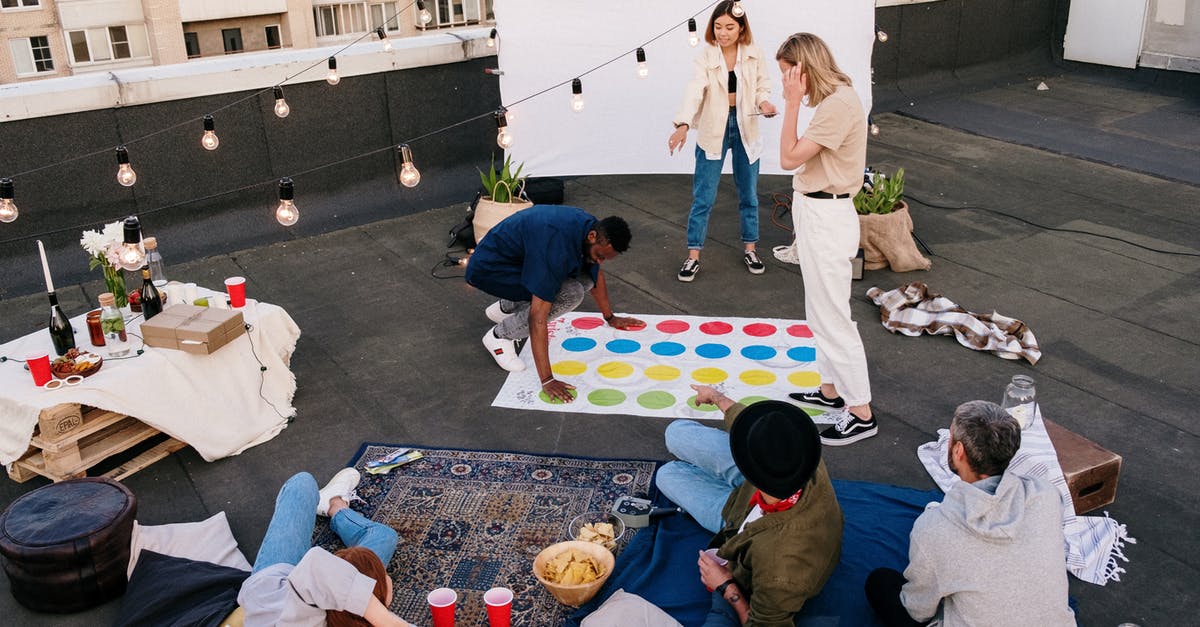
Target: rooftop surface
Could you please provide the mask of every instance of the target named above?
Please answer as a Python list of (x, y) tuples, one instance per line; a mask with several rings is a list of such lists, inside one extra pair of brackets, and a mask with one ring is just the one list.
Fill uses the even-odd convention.
[[(884, 133), (870, 142), (869, 164), (888, 172), (904, 167), (915, 231), (932, 251), (932, 270), (912, 273), (870, 272), (853, 286), (852, 310), (867, 349), (879, 436), (825, 454), (832, 476), (928, 489), (934, 486), (914, 454), (917, 446), (935, 438), (959, 402), (979, 398), (998, 401), (1012, 374), (1033, 375), (1045, 416), (1125, 457), (1116, 502), (1104, 509), (1138, 540), (1126, 547), (1123, 580), (1102, 587), (1070, 580), (1083, 625), (1183, 625), (1200, 616), (1200, 501), (1194, 477), (1200, 472), (1200, 432), (1193, 405), (1200, 396), (1197, 337), (1200, 283), (1200, 189), (1196, 186), (1198, 102), (1073, 75), (1045, 77), (923, 103), (903, 113), (874, 116)], [(491, 299), (457, 279), (432, 279), (430, 269), (443, 258), (446, 230), (460, 219), (469, 197), (463, 203), (331, 233), (174, 264), (168, 274), (215, 288), (226, 275), (246, 275), (254, 297), (284, 306), (303, 331), (291, 364), (299, 383), (296, 420), (275, 439), (237, 456), (207, 464), (188, 448), (129, 478), (143, 524), (199, 520), (224, 509), (247, 556), (258, 550), (279, 484), (299, 469), (325, 478), (345, 464), (363, 441), (596, 456), (670, 459), (662, 441), (666, 419), (516, 411), (489, 406), (505, 377), (477, 340), (489, 325), (482, 311)], [(750, 278), (742, 267), (732, 180), (723, 180), (701, 272), (693, 284), (677, 282), (692, 183), (687, 175), (579, 177), (566, 182), (567, 202), (597, 214), (625, 216), (635, 232), (631, 251), (605, 267), (615, 309), (628, 314), (679, 314), (803, 318), (803, 289), (799, 268), (768, 258), (766, 274)], [(969, 350), (948, 337), (904, 337), (886, 332), (865, 293), (872, 286), (890, 289), (919, 280), (970, 311), (1002, 313), (1025, 321), (1038, 337), (1044, 355), (1036, 367)], [(45, 326), (45, 296), (34, 294), (0, 300), (0, 338), (11, 339)], [(0, 593), (0, 613), (12, 625), (94, 625), (111, 623), (120, 602), (68, 617), (33, 614)], [(789, 233), (772, 225), (772, 193), (791, 191), (788, 177), (761, 178), (762, 250), (788, 242)], [(89, 309), (101, 287), (99, 281), (59, 289), (69, 316)], [(0, 481), (1, 504), (44, 483)], [(1033, 89), (1043, 79), (1050, 91)]]

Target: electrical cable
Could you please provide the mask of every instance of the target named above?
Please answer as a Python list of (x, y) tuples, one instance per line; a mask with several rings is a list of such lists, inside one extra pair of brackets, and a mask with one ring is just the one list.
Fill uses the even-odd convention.
[(438, 275), (437, 270), (444, 267), (466, 267), (463, 263), (464, 258), (457, 258), (452, 256), (452, 253), (460, 252), (467, 253), (466, 249), (460, 250), (452, 250), (445, 253), (444, 259), (436, 263), (430, 270), (431, 277), (437, 279), (446, 279), (463, 278), (466, 274)]
[(295, 416), (288, 417), (283, 415), (275, 404), (266, 398), (263, 392), (265, 385), (265, 373), (268, 369), (257, 354), (251, 335), (253, 325), (247, 323), (244, 326), (246, 330), (245, 335), (248, 341), (252, 355), (259, 365), (260, 371), (260, 386), (258, 392), (261, 399), (272, 408), (275, 413), (289, 424), (294, 421)]

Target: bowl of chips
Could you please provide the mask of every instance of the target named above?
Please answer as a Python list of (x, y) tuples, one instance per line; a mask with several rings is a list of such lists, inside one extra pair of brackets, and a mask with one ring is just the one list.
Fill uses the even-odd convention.
[(578, 607), (586, 603), (594, 597), (612, 572), (615, 560), (611, 551), (596, 543), (573, 540), (554, 544), (542, 550), (534, 560), (533, 571), (536, 577), (559, 602), (572, 607)]
[(577, 516), (568, 523), (565, 535), (567, 540), (576, 540), (595, 543), (612, 550), (625, 532), (625, 526), (622, 520), (609, 512), (591, 511)]

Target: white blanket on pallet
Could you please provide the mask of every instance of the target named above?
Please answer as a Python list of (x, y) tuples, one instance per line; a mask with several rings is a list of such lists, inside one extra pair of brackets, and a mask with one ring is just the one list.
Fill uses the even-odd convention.
[[(34, 386), (30, 374), (18, 360), (39, 349), (54, 355), (48, 333), (43, 329), (0, 346), (0, 354), (11, 358), (0, 365), (0, 463), (10, 464), (26, 452), (41, 410), (62, 403), (78, 403), (131, 416), (192, 446), (207, 461), (230, 456), (271, 439), (283, 429), (295, 411), (291, 404), (297, 385), (288, 365), (301, 331), (286, 311), (278, 306), (250, 300), (242, 310), (250, 331), (209, 355), (198, 355), (171, 349), (146, 347), (143, 355), (105, 361), (100, 370), (77, 385), (48, 391)], [(83, 315), (72, 319), (78, 348), (99, 353), (104, 349), (91, 347)], [(127, 331), (140, 337), (140, 317), (128, 325)], [(130, 335), (131, 344), (140, 347), (140, 340)], [(215, 293), (201, 288), (201, 297)]]
[[(1063, 524), (1066, 543), (1066, 566), (1071, 573), (1083, 581), (1104, 586), (1109, 580), (1118, 581), (1125, 569), (1120, 567), (1118, 561), (1128, 562), (1122, 551), (1125, 542), (1136, 543), (1135, 539), (1128, 536), (1125, 526), (1106, 516), (1076, 516), (1071, 496), (1054, 448), (1045, 429), (1039, 408), (1031, 425), (1022, 432), (1021, 447), (1010, 463), (1009, 470), (1023, 476), (1040, 477), (1050, 481), (1060, 492), (1063, 504)], [(938, 441), (924, 444), (917, 449), (918, 457), (940, 489), (947, 491), (959, 478), (946, 466), (949, 431), (940, 428)]]

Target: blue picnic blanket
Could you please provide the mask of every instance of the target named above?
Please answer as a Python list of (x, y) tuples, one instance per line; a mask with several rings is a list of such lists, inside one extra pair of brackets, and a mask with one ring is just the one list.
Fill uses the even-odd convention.
[[(845, 519), (840, 563), (820, 594), (807, 603), (796, 621), (796, 625), (879, 625), (865, 597), (864, 585), (867, 576), (874, 568), (889, 567), (902, 571), (908, 564), (909, 536), (914, 522), (929, 502), (942, 500), (943, 494), (938, 490), (927, 491), (865, 482), (833, 480), (833, 484)], [(613, 574), (595, 598), (572, 615), (566, 624), (575, 626), (619, 588), (640, 596), (664, 610), (686, 627), (703, 624), (712, 598), (700, 582), (696, 565), (697, 553), (706, 547), (713, 535), (684, 514), (664, 517), (638, 533), (618, 557)], [(670, 505), (669, 501), (659, 494), (656, 505)]]

